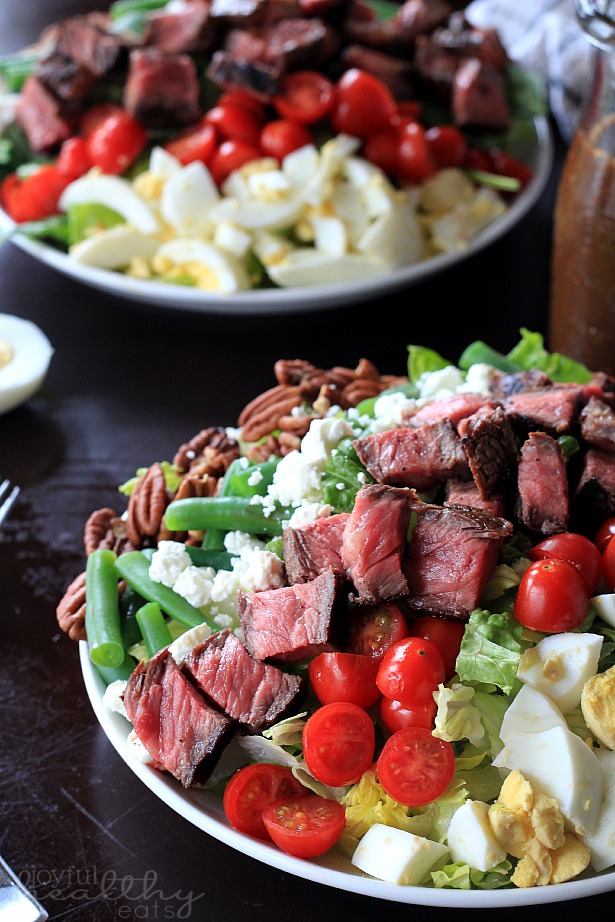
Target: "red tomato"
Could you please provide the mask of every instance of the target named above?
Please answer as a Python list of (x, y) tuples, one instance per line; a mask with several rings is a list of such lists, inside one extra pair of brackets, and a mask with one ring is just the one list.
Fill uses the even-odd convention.
[(608, 542), (602, 555), (602, 566), (604, 578), (610, 590), (615, 590), (615, 542), (611, 541)]
[[(415, 100), (402, 100), (397, 102), (397, 108), (396, 117), (403, 118), (416, 121), (420, 119), (422, 108), (422, 102)], [(395, 116), (393, 121), (395, 124)]]
[(396, 174), (398, 179), (403, 183), (420, 184), (436, 172), (436, 167), (428, 147), (425, 137), (425, 130), (419, 123), (411, 122), (401, 128), (397, 154), (397, 165)]
[(594, 542), (601, 554), (603, 553), (607, 545), (615, 534), (615, 517), (610, 517), (605, 520), (598, 530), (594, 538)]
[(465, 138), (459, 129), (451, 125), (443, 125), (426, 129), (425, 138), (430, 155), (438, 168), (462, 167), (465, 163), (468, 145)]
[(330, 115), (330, 121), (333, 128), (337, 133), (346, 133), (362, 139), (377, 131), (390, 127), (391, 120), (397, 111), (397, 105), (393, 96), (387, 86), (372, 74), (357, 68), (352, 68), (345, 72), (337, 83), (337, 97)]
[(485, 172), (493, 172), (493, 167), (489, 153), (483, 149), (473, 147), (469, 147), (466, 152), (464, 166), (466, 169), (477, 170)]
[(433, 698), (417, 703), (411, 707), (406, 707), (396, 700), (387, 698), (383, 696), (380, 703), (380, 716), (386, 728), (392, 733), (404, 728), (417, 726), (432, 729), (434, 725), (434, 721), (437, 710), (437, 704)]
[(375, 731), (373, 722), (365, 710), (350, 702), (338, 702), (324, 705), (312, 714), (307, 721), (302, 734), (303, 754), (309, 771), (321, 783), (336, 787), (354, 783), (372, 766), (375, 743)]
[(531, 180), (533, 175), (532, 170), (516, 158), (505, 152), (497, 149), (493, 149), (489, 151), (491, 162), (491, 171), (499, 175), (514, 178), (519, 180), (522, 187), (526, 185)]
[(264, 105), (257, 99), (248, 92), (237, 89), (225, 91), (218, 99), (217, 104), (222, 106), (227, 105), (238, 106), (247, 110), (262, 123), (267, 119), (267, 111)]
[(389, 127), (373, 133), (365, 139), (362, 151), (363, 156), (382, 170), (391, 177), (395, 177), (397, 173), (398, 162), (399, 130), (394, 127)]
[(56, 162), (56, 166), (60, 172), (67, 175), (72, 179), (76, 179), (88, 172), (91, 166), (87, 150), (87, 144), (84, 138), (80, 137), (74, 137), (68, 139), (61, 145)]
[(261, 127), (261, 121), (245, 107), (229, 103), (219, 104), (207, 112), (203, 119), (204, 123), (214, 127), (221, 138), (225, 140), (241, 140), (258, 146)]
[(394, 603), (385, 603), (373, 606), (358, 606), (349, 613), (349, 626), (348, 639), (346, 647), (347, 652), (365, 655), (378, 659), (382, 658), (388, 648), (408, 635), (408, 628), (406, 620), (400, 608)]
[(220, 186), (231, 173), (248, 162), (261, 158), (262, 153), (259, 147), (247, 142), (236, 140), (229, 140), (223, 142), (214, 153), (209, 166), (210, 171), (216, 184)]
[(0, 201), (4, 209), (15, 222), (20, 223), (40, 220), (58, 213), (58, 202), (63, 191), (72, 180), (69, 176), (60, 172), (55, 165), (45, 164), (23, 179), (12, 173), (3, 180), (0, 192)]
[(552, 559), (534, 561), (524, 573), (517, 591), (514, 604), (514, 615), (521, 624), (529, 628), (547, 633), (554, 633), (574, 630), (581, 625), (587, 614), (589, 606), (589, 593), (581, 575), (575, 567), (564, 560)]
[(273, 97), (273, 106), (281, 117), (306, 125), (312, 124), (326, 117), (334, 106), (336, 98), (336, 89), (332, 82), (325, 76), (317, 71), (304, 70), (290, 73), (283, 79), (279, 94)]
[(269, 121), (262, 129), (260, 136), (260, 145), (264, 154), (281, 161), (290, 153), (313, 142), (312, 137), (307, 129), (299, 123), (284, 119)]
[(268, 841), (270, 838), (262, 818), (262, 811), (273, 803), (304, 795), (306, 789), (294, 776), (289, 768), (270, 763), (254, 763), (239, 769), (230, 779), (226, 786), (223, 797), (223, 805), (226, 817), (232, 827), (247, 835)]
[(218, 135), (215, 127), (210, 124), (201, 124), (181, 133), (165, 145), (165, 150), (172, 155), (184, 165), (197, 161), (209, 164), (218, 143)]
[(565, 532), (550, 536), (537, 544), (529, 552), (529, 556), (533, 561), (544, 559), (557, 559), (566, 561), (577, 568), (584, 580), (590, 595), (594, 592), (600, 580), (602, 573), (602, 564), (600, 552), (594, 543), (583, 535), (569, 532)]
[(448, 681), (455, 673), (456, 667), (456, 661), (465, 629), (465, 623), (457, 619), (426, 615), (418, 618), (409, 623), (409, 635), (430, 640), (439, 650), (444, 661), (445, 671), (445, 677), (444, 681)]
[(107, 102), (96, 104), (89, 108), (81, 115), (79, 123), (81, 134), (87, 137), (95, 129), (107, 118), (112, 115), (122, 114), (126, 111), (119, 104)]
[(411, 727), (395, 732), (385, 743), (378, 759), (376, 768), (379, 782), (387, 793), (398, 802), (411, 807), (422, 806), (432, 802), (444, 792), (452, 780), (455, 770), (454, 752), (451, 743), (433, 736), (430, 729), (422, 727)]
[(398, 701), (406, 707), (412, 707), (416, 704), (429, 699), (445, 677), (445, 669), (444, 660), (438, 648), (432, 641), (418, 637), (406, 637), (389, 648), (382, 659), (376, 678), (376, 684), (384, 696)]
[(381, 696), (375, 682), (379, 664), (377, 660), (369, 656), (342, 652), (325, 652), (312, 659), (308, 666), (309, 679), (315, 695), (322, 704), (326, 704), (338, 701), (349, 701), (365, 709), (373, 705)]
[(327, 799), (316, 794), (309, 794), (299, 798), (271, 805), (263, 811), (263, 821), (271, 838), (278, 847), (287, 853), (300, 858), (310, 858), (325, 854), (339, 839), (345, 826), (345, 808), (337, 801)]
[(105, 173), (114, 175), (123, 173), (137, 158), (145, 148), (148, 138), (145, 128), (125, 110), (106, 116), (86, 137), (87, 153), (92, 164), (99, 167)]

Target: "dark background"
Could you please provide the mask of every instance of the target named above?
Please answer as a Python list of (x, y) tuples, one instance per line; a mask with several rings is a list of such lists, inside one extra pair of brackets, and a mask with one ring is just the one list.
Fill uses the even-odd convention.
[[(193, 827), (150, 793), (119, 758), (96, 722), (83, 686), (76, 645), (58, 630), (54, 611), (68, 584), (84, 567), (82, 527), (90, 512), (107, 505), (124, 510), (117, 487), (141, 466), (172, 457), (177, 447), (207, 424), (234, 425), (244, 404), (274, 383), (273, 366), (277, 358), (303, 358), (320, 367), (355, 366), (362, 356), (371, 359), (382, 372), (404, 374), (408, 343), (426, 344), (455, 360), (468, 342), (479, 337), (505, 352), (516, 343), (520, 326), (545, 333), (549, 286), (549, 260), (554, 199), (563, 150), (558, 141), (553, 172), (545, 192), (526, 218), (498, 242), (439, 276), (394, 295), (360, 304), (287, 315), (242, 317), (157, 308), (102, 294), (53, 272), (9, 242), (0, 248), (0, 310), (35, 321), (51, 339), (55, 352), (43, 390), (26, 405), (0, 417), (0, 475), (21, 485), (22, 493), (0, 535), (0, 718), (3, 734), (0, 761), (0, 851), (44, 903), (52, 919), (91, 922), (128, 918), (189, 918), (203, 922), (331, 922), (338, 919), (369, 922), (375, 918), (443, 922), (449, 911), (361, 897), (300, 879), (248, 858)], [(89, 0), (2, 0), (0, 7), (0, 53), (12, 51), (35, 39), (45, 23), (101, 5)], [(497, 911), (505, 922), (517, 919), (520, 910), (530, 922), (566, 911), (602, 915), (610, 904), (608, 894), (577, 903)], [(149, 872), (166, 901), (102, 892), (99, 879), (110, 870), (120, 879), (140, 879)], [(205, 895), (190, 909), (177, 893)], [(476, 910), (455, 912), (460, 922), (476, 916)]]

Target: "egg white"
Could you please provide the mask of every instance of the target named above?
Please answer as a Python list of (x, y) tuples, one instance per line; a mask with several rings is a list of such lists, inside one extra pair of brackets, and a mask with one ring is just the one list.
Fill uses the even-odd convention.
[(36, 393), (42, 384), (47, 372), (54, 350), (46, 335), (33, 322), (3, 312), (0, 316), (0, 340), (8, 344), (9, 361), (0, 368), (0, 414), (4, 414), (26, 401)]

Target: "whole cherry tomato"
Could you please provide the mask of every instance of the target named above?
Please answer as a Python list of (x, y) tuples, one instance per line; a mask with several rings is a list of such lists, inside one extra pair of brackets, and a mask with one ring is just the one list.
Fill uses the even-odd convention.
[(448, 681), (455, 673), (456, 661), (465, 629), (465, 623), (457, 619), (426, 615), (413, 620), (409, 626), (409, 636), (421, 637), (429, 640), (434, 643), (441, 653), (445, 667), (445, 677), (444, 681)]
[(326, 652), (317, 656), (309, 662), (308, 669), (309, 680), (315, 695), (322, 704), (326, 704), (338, 701), (349, 701), (363, 708), (370, 708), (380, 697), (380, 692), (376, 684), (376, 675), (379, 665), (378, 660), (365, 655), (342, 652)]
[(445, 677), (445, 667), (443, 658), (438, 648), (432, 641), (419, 637), (406, 637), (389, 648), (382, 659), (376, 678), (376, 684), (384, 696), (398, 701), (407, 708), (429, 699)]
[(526, 627), (547, 633), (554, 633), (574, 630), (580, 626), (588, 613), (590, 596), (585, 582), (576, 567), (566, 561), (557, 559), (544, 559), (533, 562), (524, 573), (518, 588), (514, 604), (514, 615), (519, 622)]
[(313, 140), (307, 128), (302, 124), (285, 119), (269, 121), (263, 127), (260, 133), (259, 141), (263, 154), (281, 161), (289, 154), (298, 149), (307, 145), (312, 144)]
[(584, 580), (590, 594), (594, 592), (600, 580), (602, 573), (602, 564), (600, 552), (596, 546), (591, 540), (580, 534), (569, 532), (565, 532), (548, 537), (529, 550), (529, 556), (531, 560), (550, 559), (558, 559), (566, 561), (577, 568)]
[(407, 708), (396, 700), (387, 698), (383, 696), (380, 703), (380, 716), (386, 728), (392, 733), (403, 728), (417, 726), (432, 729), (437, 711), (437, 705), (433, 697)]
[(131, 114), (124, 110), (120, 110), (109, 115), (101, 120), (86, 136), (86, 145), (88, 157), (93, 166), (98, 166), (104, 173), (117, 175), (126, 171), (143, 151), (147, 143), (148, 138), (147, 131)]
[(337, 133), (343, 133), (364, 139), (374, 132), (388, 127), (397, 110), (396, 102), (388, 87), (376, 77), (366, 71), (356, 68), (352, 68), (345, 72), (336, 85), (336, 100), (329, 117), (332, 126)]
[(323, 74), (317, 71), (303, 70), (291, 72), (283, 78), (279, 93), (272, 98), (273, 106), (281, 117), (306, 125), (314, 124), (327, 116), (334, 106), (336, 99), (336, 89), (333, 83)]

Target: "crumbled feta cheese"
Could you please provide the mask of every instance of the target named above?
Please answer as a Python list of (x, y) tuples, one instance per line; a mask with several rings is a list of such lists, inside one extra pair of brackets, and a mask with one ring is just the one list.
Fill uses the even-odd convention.
[(299, 507), (294, 511), (288, 523), (288, 527), (298, 528), (306, 525), (322, 517), (329, 516), (333, 510), (329, 504), (324, 504), (317, 502), (311, 503), (303, 501)]
[(405, 396), (402, 392), (393, 392), (395, 393), (384, 394), (377, 398), (374, 404), (374, 416), (378, 423), (383, 424), (388, 428), (396, 428), (402, 425), (405, 416), (409, 415), (416, 408), (416, 400)]
[(322, 473), (321, 466), (313, 463), (304, 457), (302, 453), (296, 450), (291, 452), (281, 459), (274, 474), (273, 481), (268, 490), (269, 500), (273, 502), (277, 501), (283, 506), (291, 506), (300, 504), (304, 500), (315, 502), (321, 498), (321, 485)]
[(491, 395), (491, 386), (495, 377), (498, 373), (494, 367), (484, 363), (476, 363), (469, 367), (466, 376), (465, 381), (458, 389), (459, 392), (477, 393), (487, 397)]
[(428, 400), (439, 399), (456, 393), (458, 388), (464, 383), (463, 373), (457, 368), (451, 365), (437, 371), (425, 373), (419, 377), (417, 384), (420, 392), (420, 396), (422, 400)]
[(202, 643), (211, 636), (211, 629), (207, 624), (203, 623), (192, 628), (186, 631), (173, 641), (168, 648), (170, 654), (177, 665), (181, 665), (194, 647), (198, 644)]
[(245, 556), (246, 553), (250, 553), (253, 548), (257, 547), (261, 548), (265, 545), (250, 534), (242, 531), (236, 530), (227, 533), (224, 538), (224, 545), (226, 550), (231, 554), (235, 556)]
[(117, 680), (110, 683), (105, 690), (103, 697), (103, 704), (109, 711), (118, 713), (125, 717), (127, 717), (122, 695), (123, 696), (127, 683), (125, 680)]
[(328, 461), (332, 451), (342, 439), (353, 435), (352, 428), (344, 418), (327, 418), (313, 420), (308, 431), (301, 442), (301, 454), (304, 459), (316, 463)]
[(190, 566), (181, 572), (173, 584), (172, 589), (197, 609), (207, 605), (211, 598), (212, 588), (215, 571), (210, 567), (204, 567)]
[(129, 750), (136, 759), (144, 764), (151, 764), (154, 760), (139, 738), (134, 730), (132, 730), (127, 737), (127, 741), (129, 748)]
[(247, 561), (248, 565), (241, 578), (242, 588), (247, 591), (260, 591), (269, 589), (280, 588), (285, 585), (285, 575), (284, 562), (274, 553), (264, 550), (254, 550)]
[(183, 543), (167, 540), (159, 541), (158, 547), (152, 556), (149, 569), (149, 575), (152, 580), (172, 588), (180, 573), (192, 565), (191, 559)]
[(249, 486), (256, 486), (264, 480), (264, 476), (261, 470), (255, 470), (249, 477), (247, 481)]

